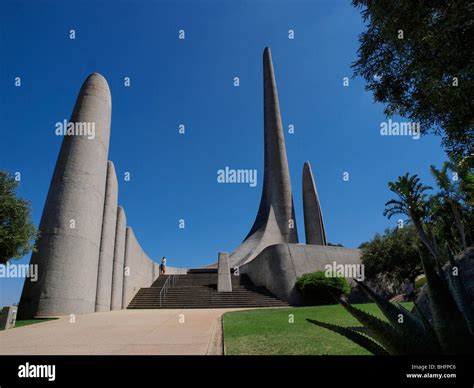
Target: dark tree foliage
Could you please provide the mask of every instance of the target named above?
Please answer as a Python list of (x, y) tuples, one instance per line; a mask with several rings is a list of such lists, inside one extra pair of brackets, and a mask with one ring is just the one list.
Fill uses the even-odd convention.
[(358, 59), (353, 63), (354, 75), (360, 75), (367, 81), (366, 89), (373, 92), (375, 100), (386, 105), (385, 112), (388, 117), (397, 114), (420, 123), (422, 133), (433, 133), (442, 135), (444, 147), (449, 154), (459, 157), (464, 157), (474, 150), (474, 79), (474, 1), (464, 0), (352, 0), (353, 6), (360, 8), (367, 30), (360, 35), (359, 42)]
[(392, 281), (401, 282), (408, 277), (413, 283), (415, 279), (422, 271), (420, 260), (420, 249), (426, 250), (421, 242), (413, 225), (409, 225), (402, 228), (387, 229), (383, 235), (377, 234), (371, 241), (364, 243), (360, 246), (361, 252), (361, 260), (365, 267), (365, 275), (369, 280), (373, 278), (378, 274), (388, 274)]
[[(451, 252), (456, 253), (474, 244), (474, 207), (471, 199), (473, 194), (472, 181), (474, 175), (470, 171), (450, 162), (445, 162), (441, 169), (431, 166), (431, 172), (436, 181), (439, 192), (430, 198), (429, 206), (430, 210), (429, 219), (433, 229), (433, 236), (439, 241), (445, 240), (445, 244)], [(457, 173), (455, 181), (452, 179), (453, 173)]]
[(12, 258), (20, 258), (28, 253), (33, 247), (34, 240), (37, 236), (37, 230), (30, 218), (30, 209), (28, 201), (16, 197), (16, 190), (18, 182), (5, 171), (0, 171), (0, 264), (4, 264)]

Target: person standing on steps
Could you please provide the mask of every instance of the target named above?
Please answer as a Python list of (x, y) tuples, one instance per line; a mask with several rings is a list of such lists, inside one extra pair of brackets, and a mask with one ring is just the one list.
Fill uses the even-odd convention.
[(160, 275), (164, 275), (166, 271), (166, 258), (164, 255), (161, 260), (160, 267)]

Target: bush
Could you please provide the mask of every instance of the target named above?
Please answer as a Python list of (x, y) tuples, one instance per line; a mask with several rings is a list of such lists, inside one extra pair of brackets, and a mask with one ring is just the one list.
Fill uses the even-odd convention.
[(337, 303), (332, 296), (339, 297), (344, 294), (349, 294), (350, 290), (349, 284), (345, 278), (339, 277), (327, 277), (323, 271), (317, 271), (319, 272), (308, 273), (298, 278), (295, 285), (297, 290), (301, 292), (304, 305), (315, 305), (332, 304)]

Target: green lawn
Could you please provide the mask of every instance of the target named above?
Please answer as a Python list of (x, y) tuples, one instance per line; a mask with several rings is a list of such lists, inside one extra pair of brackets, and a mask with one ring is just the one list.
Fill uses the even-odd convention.
[(40, 319), (21, 320), (17, 320), (15, 324), (15, 328), (33, 324), (44, 322), (56, 319), (57, 318), (38, 318)]
[[(265, 309), (231, 312), (224, 314), (223, 318), (225, 354), (230, 355), (369, 355), (369, 352), (340, 335), (307, 322), (306, 317), (334, 324), (345, 326), (361, 326), (359, 322), (348, 313), (339, 305), (330, 305), (328, 306), (320, 306), (283, 309)], [(356, 306), (382, 319), (383, 316), (375, 304), (362, 304)], [(412, 303), (403, 303), (404, 307), (411, 309)], [(290, 323), (292, 313), (295, 322)]]

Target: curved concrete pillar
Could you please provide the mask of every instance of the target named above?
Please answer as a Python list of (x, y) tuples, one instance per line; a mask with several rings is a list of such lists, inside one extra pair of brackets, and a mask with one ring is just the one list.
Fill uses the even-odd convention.
[(133, 232), (131, 228), (127, 226), (126, 228), (125, 241), (124, 271), (123, 275), (123, 279), (122, 304), (122, 308), (126, 308), (128, 303), (130, 299), (129, 291), (131, 282), (130, 277), (130, 268), (133, 258), (133, 245), (132, 247), (134, 237)]
[(303, 172), (302, 184), (303, 188), (303, 200), (304, 218), (305, 230), (306, 244), (311, 245), (327, 245), (326, 236), (321, 208), (312, 170), (309, 162), (308, 161), (304, 163)]
[[(110, 91), (106, 81), (101, 75), (93, 73), (89, 76), (82, 86), (69, 123), (75, 123), (76, 134), (64, 137), (48, 193), (40, 224), (41, 235), (37, 242), (37, 251), (32, 254), (30, 264), (38, 265), (39, 276), (38, 281), (32, 282), (26, 278), (19, 306), (19, 317), (24, 319), (36, 316), (53, 316), (94, 312), (95, 308), (98, 266), (105, 192), (111, 116), (111, 100)], [(94, 128), (94, 138), (83, 132), (84, 125)]]
[(111, 294), (111, 310), (117, 310), (122, 309), (122, 294), (123, 290), (124, 268), (125, 249), (126, 231), (126, 216), (123, 208), (120, 205), (117, 209), (117, 214), (114, 249)]
[(287, 157), (281, 119), (277, 88), (270, 49), (266, 47), (263, 56), (264, 96), (264, 174), (262, 195), (256, 219), (249, 233), (241, 245), (230, 255), (229, 262), (232, 267), (241, 265), (253, 259), (267, 246), (279, 243), (297, 243), (298, 239), (296, 223)]
[(111, 306), (112, 278), (115, 239), (117, 216), (118, 184), (114, 166), (112, 162), (108, 160), (107, 169), (106, 192), (103, 216), (102, 231), (99, 259), (97, 284), (96, 305), (95, 307), (96, 311), (109, 311)]

